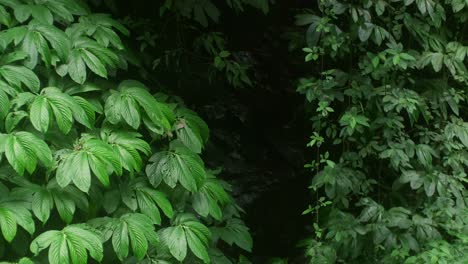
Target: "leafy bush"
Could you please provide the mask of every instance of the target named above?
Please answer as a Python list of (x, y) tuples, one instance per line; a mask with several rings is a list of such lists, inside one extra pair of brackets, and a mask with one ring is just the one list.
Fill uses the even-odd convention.
[[(468, 149), (466, 99), (466, 90), (468, 86), (466, 25), (468, 16), (468, 5), (463, 1), (402, 0), (356, 1), (320, 1), (318, 10), (305, 10), (296, 16), (296, 24), (307, 28), (304, 53), (311, 70), (317, 72), (299, 80), (298, 91), (307, 97), (313, 121), (313, 135), (309, 145), (317, 150), (316, 159), (307, 166), (316, 172), (311, 188), (317, 191), (317, 205), (306, 211), (314, 215), (315, 236), (303, 243), (311, 263), (467, 263), (468, 201), (466, 167), (468, 163)], [(320, 206), (326, 198), (332, 205)]]
[[(2, 259), (22, 263), (86, 263), (92, 259), (98, 262), (151, 263), (232, 263), (232, 256), (225, 256), (217, 246), (235, 245), (250, 252), (253, 242), (247, 228), (240, 219), (240, 211), (229, 194), (230, 185), (216, 178), (216, 171), (208, 170), (200, 156), (210, 132), (203, 120), (177, 100), (162, 93), (153, 94), (143, 83), (133, 80), (124, 80), (119, 83), (118, 72), (126, 71), (130, 57), (121, 37), (129, 34), (127, 29), (107, 15), (92, 13), (85, 4), (74, 0), (45, 1), (15, 0), (0, 0), (0, 151), (2, 155), (0, 174), (0, 219)], [(28, 246), (33, 256), (27, 251)]]
[[(135, 41), (138, 47), (138, 58), (142, 67), (140, 71), (142, 78), (160, 83), (176, 88), (183, 87), (178, 91), (179, 95), (187, 91), (186, 87), (204, 87), (198, 91), (203, 94), (211, 94), (205, 87), (212, 85), (218, 89), (222, 86), (244, 87), (253, 86), (255, 81), (252, 77), (254, 70), (252, 60), (245, 51), (241, 50), (229, 42), (229, 30), (220, 30), (221, 27), (233, 22), (227, 19), (223, 20), (222, 16), (230, 16), (241, 14), (249, 8), (258, 12), (258, 8), (266, 14), (270, 7), (268, 0), (232, 0), (222, 1), (190, 0), (180, 1), (166, 0), (168, 1), (155, 2), (150, 5), (143, 2), (135, 4), (136, 8), (147, 10), (148, 14), (126, 12), (123, 23), (135, 33)], [(114, 5), (124, 7), (128, 5), (125, 1), (116, 0)], [(153, 72), (161, 73), (166, 78), (153, 78)], [(174, 87), (174, 82), (178, 84)], [(154, 16), (155, 13), (160, 15)]]

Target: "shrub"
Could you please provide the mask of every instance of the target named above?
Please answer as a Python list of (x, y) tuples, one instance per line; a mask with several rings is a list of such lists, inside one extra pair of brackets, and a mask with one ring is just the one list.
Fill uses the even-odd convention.
[[(2, 157), (0, 175), (0, 227), (2, 235), (2, 259), (24, 263), (86, 263), (92, 259), (98, 262), (153, 263), (232, 263), (232, 256), (225, 256), (218, 246), (235, 245), (250, 252), (252, 241), (247, 228), (240, 219), (240, 211), (229, 194), (230, 185), (216, 178), (217, 171), (206, 169), (200, 155), (209, 136), (209, 130), (203, 120), (177, 100), (160, 92), (155, 94), (142, 83), (135, 80), (119, 80), (118, 73), (127, 71), (129, 56), (121, 36), (128, 36), (128, 30), (108, 15), (92, 13), (83, 2), (72, 0), (46, 1), (12, 0), (0, 0), (0, 152)], [(27, 251), (28, 246), (33, 256)]]

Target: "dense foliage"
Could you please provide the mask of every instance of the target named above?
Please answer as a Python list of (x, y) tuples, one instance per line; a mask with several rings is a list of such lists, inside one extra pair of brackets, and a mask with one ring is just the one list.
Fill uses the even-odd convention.
[[(323, 0), (315, 1), (227, 0), (223, 1), (199, 0), (129, 1), (107, 0), (0, 0), (0, 259), (6, 263), (252, 263), (243, 255), (253, 251), (253, 239), (241, 216), (244, 211), (235, 203), (233, 195), (250, 202), (278, 179), (276, 199), (267, 196), (261, 208), (251, 208), (256, 225), (270, 228), (272, 241), (256, 240), (256, 244), (281, 246), (295, 240), (302, 228), (290, 213), (304, 204), (297, 192), (312, 192), (312, 200), (302, 219), (310, 219), (308, 238), (298, 242), (303, 256), (272, 250), (270, 256), (249, 254), (253, 263), (468, 263), (468, 201), (466, 168), (468, 164), (468, 129), (467, 116), (468, 4), (467, 0)], [(309, 148), (295, 155), (288, 137), (299, 137), (310, 132)], [(306, 180), (293, 178), (305, 172), (313, 175), (310, 186), (288, 192)], [(229, 179), (236, 187), (220, 179), (223, 166), (224, 173), (253, 179)], [(255, 156), (252, 160), (266, 172), (262, 176), (248, 164), (246, 155)], [(305, 154), (310, 161), (302, 171), (293, 164), (302, 164)], [(260, 137), (267, 137), (268, 147), (261, 146)], [(290, 132), (306, 125), (311, 131)], [(215, 129), (211, 131), (201, 116)], [(309, 120), (301, 120), (305, 112)], [(296, 103), (305, 99), (305, 106)], [(282, 158), (273, 158), (272, 151)]]
[[(121, 24), (107, 15), (92, 13), (86, 4), (75, 0), (44, 1), (40, 0), (0, 0), (0, 144), (1, 162), (0, 199), (1, 259), (23, 263), (85, 263), (94, 261), (109, 263), (228, 263), (237, 262), (237, 253), (224, 255), (220, 249), (235, 245), (241, 249), (251, 251), (252, 241), (247, 228), (240, 219), (241, 210), (229, 195), (230, 185), (216, 178), (217, 171), (206, 169), (200, 155), (209, 136), (208, 126), (196, 113), (186, 108), (180, 99), (163, 93), (157, 87), (149, 89), (141, 82), (134, 80), (120, 80), (120, 72), (131, 72), (132, 64), (141, 65), (124, 43), (129, 31)], [(200, 11), (200, 6), (194, 6), (195, 18), (204, 25), (206, 19), (204, 12), (213, 20), (213, 7), (209, 5)], [(188, 17), (191, 13), (186, 8), (180, 11)], [(241, 8), (241, 2), (233, 1), (231, 5)], [(171, 1), (166, 1), (165, 8), (171, 8)]]
[[(302, 243), (306, 248), (306, 254), (313, 263), (468, 263), (468, 194), (466, 190), (468, 157), (468, 128), (466, 107), (468, 78), (467, 64), (468, 46), (467, 33), (468, 5), (465, 1), (409, 0), (376, 1), (362, 0), (357, 1), (323, 0), (312, 10), (302, 10), (296, 17), (296, 24), (307, 31), (304, 52), (310, 75), (299, 80), (298, 89), (307, 99), (313, 124), (313, 133), (309, 146), (316, 150), (316, 158), (306, 166), (316, 173), (310, 187), (316, 194), (316, 203), (304, 212), (313, 214), (315, 235)], [(301, 39), (293, 39), (291, 47), (297, 46)]]

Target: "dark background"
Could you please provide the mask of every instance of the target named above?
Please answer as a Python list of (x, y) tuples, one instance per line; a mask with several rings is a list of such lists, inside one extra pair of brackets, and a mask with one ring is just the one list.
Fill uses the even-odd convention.
[[(254, 67), (255, 71), (250, 73), (254, 83), (253, 87), (235, 88), (223, 80), (208, 84), (204, 74), (209, 66), (202, 59), (186, 54), (183, 59), (186, 63), (165, 72), (148, 70), (148, 81), (153, 82), (157, 87), (179, 96), (208, 123), (211, 132), (210, 141), (204, 153), (204, 159), (209, 167), (223, 167), (220, 177), (233, 185), (233, 193), (239, 204), (246, 212), (244, 219), (254, 239), (254, 249), (251, 256), (253, 263), (263, 263), (272, 257), (285, 257), (294, 258), (303, 254), (295, 244), (307, 235), (305, 227), (312, 222), (310, 216), (300, 216), (312, 199), (307, 187), (310, 183), (311, 174), (302, 167), (309, 160), (313, 159), (312, 153), (306, 153), (307, 138), (312, 133), (304, 112), (303, 96), (297, 94), (295, 85), (297, 78), (304, 75), (304, 67), (295, 66), (291, 61), (301, 62), (303, 59), (294, 59), (303, 54), (292, 54), (288, 49), (288, 41), (282, 36), (293, 23), (294, 9), (304, 7), (304, 1), (277, 1), (266, 16), (261, 11), (250, 8), (242, 13), (236, 13), (218, 2), (214, 3), (220, 8), (221, 15), (218, 23), (210, 23), (203, 31), (219, 31), (224, 33), (230, 50), (236, 51), (246, 57)], [(101, 6), (102, 10), (107, 12), (112, 11), (117, 19), (128, 17), (146, 21), (128, 40), (128, 44), (136, 50), (139, 44), (135, 35), (159, 30), (155, 53), (161, 52), (165, 49), (180, 45), (189, 47), (197, 33), (181, 29), (178, 21), (162, 21), (159, 15), (160, 1), (116, 1), (116, 6)], [(184, 36), (185, 43), (181, 43), (177, 31)], [(197, 63), (201, 65), (189, 67)]]

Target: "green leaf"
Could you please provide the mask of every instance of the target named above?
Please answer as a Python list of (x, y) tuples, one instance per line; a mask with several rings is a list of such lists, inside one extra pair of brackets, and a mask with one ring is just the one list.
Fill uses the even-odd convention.
[(86, 75), (87, 77), (86, 70), (86, 66), (84, 61), (81, 56), (80, 56), (78, 51), (73, 51), (70, 56), (69, 62), (68, 65), (68, 72), (72, 80), (80, 84), (83, 84), (86, 80)]
[(73, 216), (75, 212), (76, 206), (73, 200), (72, 200), (65, 194), (58, 192), (53, 195), (54, 202), (60, 217), (65, 223), (69, 224), (73, 220)]
[(96, 74), (104, 78), (107, 78), (107, 71), (103, 63), (92, 53), (86, 50), (81, 50), (81, 57), (86, 64), (89, 69)]
[(431, 58), (431, 62), (435, 72), (439, 72), (442, 68), (444, 55), (441, 53), (434, 53)]
[(87, 139), (81, 146), (81, 150), (74, 151), (65, 155), (59, 163), (56, 174), (57, 181), (60, 186), (64, 187), (68, 185), (72, 182), (83, 192), (88, 192), (90, 187), (91, 181), (90, 173), (92, 172), (104, 186), (109, 186), (109, 168), (112, 168), (112, 171), (120, 175), (122, 174), (122, 166), (120, 161), (114, 152), (110, 145), (96, 139)]
[(53, 22), (53, 16), (49, 9), (44, 6), (38, 5), (31, 5), (33, 6), (29, 6), (29, 8), (31, 11), (32, 17), (38, 21), (42, 23), (51, 25)]
[(160, 231), (161, 241), (169, 250), (172, 255), (179, 261), (182, 261), (186, 258), (188, 246), (194, 255), (201, 259), (206, 263), (210, 262), (207, 249), (209, 240), (211, 236), (211, 233), (208, 228), (194, 219), (191, 215), (185, 215), (183, 214), (178, 216), (175, 222), (178, 222), (177, 226), (169, 227)]
[(51, 151), (46, 143), (29, 132), (20, 131), (13, 134), (8, 134), (5, 143), (5, 154), (9, 162), (19, 175), (23, 175), (25, 168), (29, 173), (33, 173), (36, 167), (38, 159), (47, 167), (51, 167), (53, 162)]
[(0, 91), (0, 120), (4, 120), (7, 115), (8, 115), (10, 108), (10, 101), (6, 93), (1, 90)]
[(11, 85), (20, 89), (23, 83), (27, 88), (33, 92), (37, 92), (40, 86), (40, 82), (38, 78), (34, 72), (27, 68), (23, 66), (18, 66), (6, 65), (0, 67), (0, 76), (2, 77)]
[(6, 27), (10, 27), (11, 23), (11, 17), (10, 13), (7, 12), (4, 7), (0, 6), (0, 24), (2, 24), (6, 26)]
[(236, 245), (245, 250), (250, 252), (252, 251), (253, 243), (252, 237), (250, 235), (249, 230), (244, 224), (241, 220), (233, 218), (227, 221), (225, 227), (216, 227), (212, 229), (214, 233), (218, 235), (224, 241), (230, 245), (236, 244)]
[(14, 13), (15, 17), (18, 21), (22, 23), (26, 21), (31, 15), (31, 10), (29, 5), (17, 5), (19, 6), (15, 6)]
[(196, 234), (195, 232), (187, 232), (185, 233), (186, 235), (187, 243), (190, 249), (194, 254), (196, 256), (201, 259), (206, 263), (210, 263), (210, 258), (207, 251), (206, 246), (202, 241)]
[(31, 204), (32, 206), (32, 210), (34, 214), (42, 223), (46, 223), (50, 216), (50, 213), (53, 208), (53, 197), (49, 191), (45, 190), (41, 190), (37, 192), (33, 195), (33, 196)]
[(168, 185), (173, 188), (174, 188), (179, 181), (183, 187), (190, 191), (195, 192), (205, 178), (206, 174), (202, 160), (194, 153), (179, 143), (175, 142), (171, 151), (160, 152), (153, 155), (150, 159), (151, 164), (147, 166), (146, 171), (148, 177), (151, 183), (156, 186), (163, 180)]
[(103, 248), (102, 243), (98, 235), (89, 229), (84, 225), (69, 225), (60, 231), (52, 230), (46, 232), (40, 235), (31, 242), (30, 250), (36, 255), (44, 249), (49, 248), (48, 255), (49, 263), (53, 264), (72, 263), (87, 263), (88, 253), (89, 251), (90, 256), (97, 261), (101, 261), (103, 257)]
[(118, 219), (111, 219), (115, 222), (109, 222), (109, 220), (104, 218), (99, 221), (93, 220), (99, 225), (107, 225), (108, 223), (112, 223), (109, 227), (112, 234), (112, 242), (113, 248), (119, 259), (123, 260), (128, 256), (129, 250), (129, 246), (131, 246), (134, 255), (138, 260), (142, 260), (146, 256), (149, 245), (155, 245), (157, 238), (151, 219), (142, 214), (133, 213), (123, 215)]
[(162, 242), (166, 244), (169, 249), (170, 253), (179, 261), (183, 261), (185, 259), (187, 252), (187, 243), (185, 234), (184, 229), (181, 225), (176, 227), (170, 227), (165, 229), (161, 232), (161, 236)]
[(49, 125), (49, 121), (50, 115), (49, 110), (49, 106), (47, 102), (45, 97), (41, 96), (37, 96), (33, 103), (32, 103), (30, 111), (30, 118), (31, 122), (35, 128), (39, 131), (43, 133), (47, 132)]
[(136, 192), (140, 209), (142, 212), (153, 220), (155, 224), (161, 224), (161, 219), (158, 206), (168, 218), (172, 218), (173, 214), (173, 209), (171, 204), (164, 193), (157, 191), (147, 187), (143, 187), (136, 190)]
[(113, 124), (117, 124), (123, 120), (135, 129), (140, 123), (142, 114), (140, 109), (144, 110), (146, 114), (153, 123), (153, 124), (166, 130), (170, 129), (175, 118), (173, 113), (166, 105), (159, 102), (147, 91), (143, 84), (136, 81), (132, 81), (128, 80), (123, 82), (119, 85), (119, 91), (114, 93), (107, 98), (105, 108), (106, 117)]
[(116, 253), (118, 258), (121, 260), (125, 259), (128, 256), (130, 241), (126, 222), (120, 222), (114, 231), (112, 238), (112, 243), (114, 250)]
[(7, 132), (10, 133), (14, 130), (19, 123), (26, 117), (29, 115), (26, 112), (22, 111), (14, 111), (16, 112), (11, 112), (6, 116), (5, 123), (5, 127)]
[(70, 40), (64, 32), (56, 27), (51, 25), (41, 24), (31, 24), (31, 29), (38, 32), (48, 41), (59, 57), (65, 63), (69, 56), (73, 56), (70, 53), (72, 44)]
[(16, 235), (17, 229), (17, 222), (14, 213), (7, 209), (2, 207), (0, 207), (0, 226), (2, 233), (4, 237), (7, 242), (11, 242)]

